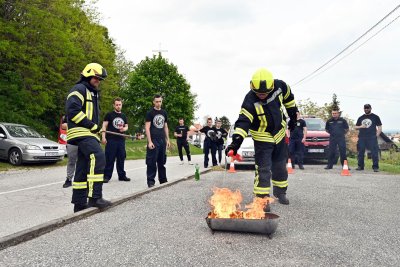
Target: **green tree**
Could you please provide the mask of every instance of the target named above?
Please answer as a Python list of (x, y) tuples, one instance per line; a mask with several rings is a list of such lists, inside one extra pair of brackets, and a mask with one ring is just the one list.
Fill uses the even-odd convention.
[(177, 124), (179, 118), (183, 118), (187, 122), (192, 122), (194, 118), (194, 112), (197, 110), (196, 95), (190, 91), (190, 86), (182, 74), (179, 73), (177, 67), (171, 63), (160, 54), (151, 58), (147, 57), (134, 67), (133, 71), (130, 75), (128, 82), (128, 86), (121, 91), (121, 96), (124, 100), (124, 109), (129, 119), (129, 123), (132, 127), (134, 131), (141, 131), (143, 128), (147, 111), (152, 107), (152, 102), (154, 94), (159, 94), (163, 96), (163, 109), (167, 110), (170, 131), (172, 132)]
[(42, 133), (56, 132), (60, 116), (64, 113), (64, 103), (69, 90), (79, 78), (79, 74), (86, 64), (93, 62), (97, 62), (103, 65), (107, 70), (109, 77), (102, 85), (102, 109), (108, 108), (113, 97), (119, 95), (120, 81), (124, 82), (125, 72), (121, 72), (121, 63), (125, 61), (117, 55), (117, 48), (108, 34), (108, 29), (98, 23), (98, 14), (91, 4), (86, 5), (84, 0), (0, 0), (0, 107), (0, 121), (23, 123), (33, 126)]
[(229, 118), (225, 116), (223, 116), (219, 118), (221, 121), (222, 125), (221, 127), (228, 131), (230, 129), (231, 125)]

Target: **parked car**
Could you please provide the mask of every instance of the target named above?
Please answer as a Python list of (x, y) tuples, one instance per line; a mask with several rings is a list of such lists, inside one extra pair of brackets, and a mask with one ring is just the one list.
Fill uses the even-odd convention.
[(11, 165), (20, 165), (25, 162), (54, 162), (62, 160), (66, 152), (62, 147), (62, 145), (45, 138), (29, 126), (19, 124), (7, 123), (0, 123), (0, 158), (8, 160)]
[[(235, 165), (255, 165), (255, 157), (254, 142), (250, 133), (248, 133), (248, 136), (244, 139), (242, 144), (240, 148), (237, 153), (241, 155), (242, 159), (241, 161), (235, 161)], [(230, 130), (228, 132), (228, 136), (226, 142), (226, 144), (230, 144), (232, 141), (232, 136), (234, 132), (234, 126), (231, 126)], [(231, 159), (230, 157), (225, 156), (225, 168), (229, 168), (230, 163)]]
[(306, 121), (307, 131), (306, 140), (304, 144), (305, 146), (305, 156), (304, 154), (305, 159), (324, 159), (324, 160), (328, 159), (329, 147), (329, 134), (325, 130), (325, 122), (323, 119), (311, 116), (309, 117), (304, 117), (305, 123)]

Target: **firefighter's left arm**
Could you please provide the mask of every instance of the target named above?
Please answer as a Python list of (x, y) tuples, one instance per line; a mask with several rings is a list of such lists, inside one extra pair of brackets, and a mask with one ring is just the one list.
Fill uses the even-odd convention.
[(296, 121), (297, 119), (298, 108), (297, 107), (295, 101), (294, 96), (289, 85), (285, 84), (287, 86), (283, 86), (282, 91), (283, 96), (283, 100), (282, 102), (285, 107), (286, 110), (290, 119), (291, 120)]

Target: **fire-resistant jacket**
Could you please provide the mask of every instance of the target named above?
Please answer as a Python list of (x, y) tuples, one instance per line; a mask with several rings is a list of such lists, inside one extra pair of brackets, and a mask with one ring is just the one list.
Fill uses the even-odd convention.
[(67, 97), (66, 106), (66, 110), (68, 121), (67, 141), (79, 138), (92, 136), (99, 140), (100, 140), (98, 135), (91, 132), (96, 130), (99, 126), (99, 114), (98, 91), (91, 86), (85, 81), (81, 81), (74, 86), (70, 91)]
[(254, 92), (250, 90), (246, 96), (241, 107), (238, 120), (236, 121), (234, 134), (243, 137), (238, 139), (244, 140), (249, 130), (253, 139), (261, 142), (278, 143), (285, 137), (286, 123), (286, 117), (284, 113), (284, 109), (285, 107), (290, 118), (295, 120), (297, 109), (294, 98), (294, 97), (289, 86), (283, 81), (276, 79), (274, 81), (274, 88), (268, 95), (266, 99), (262, 100), (258, 98)]

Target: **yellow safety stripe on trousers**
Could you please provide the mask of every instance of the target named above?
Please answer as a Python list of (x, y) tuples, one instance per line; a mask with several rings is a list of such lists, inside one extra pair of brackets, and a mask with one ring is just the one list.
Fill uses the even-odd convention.
[(253, 121), (253, 117), (251, 113), (246, 110), (247, 109), (242, 108), (239, 114), (243, 114), (244, 115), (249, 119), (252, 124)]
[(81, 101), (83, 106), (84, 102), (84, 97), (79, 92), (75, 91), (73, 92), (71, 92), (67, 97), (67, 99), (72, 96), (77, 96)]
[(102, 174), (96, 174), (90, 175), (91, 174), (87, 175), (87, 179), (88, 181), (99, 182), (103, 182), (104, 178), (103, 180), (104, 175)]
[(295, 100), (293, 98), (293, 100), (286, 103), (284, 103), (285, 108), (292, 108), (296, 106)]
[(289, 85), (287, 85), (287, 91), (284, 97), (285, 100), (288, 98), (291, 92), (291, 89)]
[(254, 186), (253, 193), (256, 194), (261, 194), (265, 195), (266, 194), (270, 194), (270, 187), (258, 187)]
[(248, 137), (247, 136), (247, 132), (241, 128), (237, 128), (239, 127), (235, 128), (234, 134), (237, 134), (243, 137), (244, 138)]
[(77, 124), (85, 118), (87, 116), (81, 111), (71, 119), (73, 122)]
[(94, 182), (92, 181), (88, 181), (88, 197), (93, 197), (93, 188)]
[(94, 175), (94, 171), (96, 162), (96, 159), (94, 154), (90, 154), (90, 161), (89, 166), (90, 164), (89, 170), (89, 172), (88, 176), (92, 176)]
[(270, 192), (270, 187), (260, 187), (258, 186), (259, 182), (259, 178), (258, 165), (255, 165), (255, 173), (254, 186), (253, 193), (258, 194), (269, 194)]
[(82, 127), (76, 127), (72, 128), (69, 128), (67, 132), (67, 140), (70, 140), (74, 138), (81, 137), (91, 136), (96, 138), (99, 140), (100, 140), (99, 136), (95, 134), (91, 133), (89, 129)]
[(72, 185), (73, 189), (87, 189), (87, 182), (73, 182)]
[(280, 188), (284, 188), (288, 187), (288, 183), (287, 179), (286, 181), (280, 181), (272, 180), (272, 182), (273, 186), (280, 187)]
[(86, 115), (90, 121), (91, 119), (92, 121), (93, 113), (93, 105), (91, 92), (87, 89), (86, 92), (86, 96), (88, 101), (86, 103)]
[(258, 131), (261, 132), (265, 132), (265, 131), (267, 127), (267, 121), (263, 107), (259, 102), (255, 103), (254, 102), (255, 109), (257, 114), (260, 121), (260, 123)]

